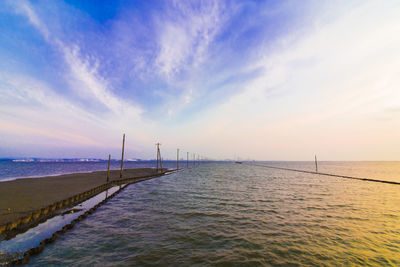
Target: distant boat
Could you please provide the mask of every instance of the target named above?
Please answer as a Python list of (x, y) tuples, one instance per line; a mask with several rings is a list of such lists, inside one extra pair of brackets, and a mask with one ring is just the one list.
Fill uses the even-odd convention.
[(235, 161), (236, 164), (242, 164), (242, 162), (240, 161)]

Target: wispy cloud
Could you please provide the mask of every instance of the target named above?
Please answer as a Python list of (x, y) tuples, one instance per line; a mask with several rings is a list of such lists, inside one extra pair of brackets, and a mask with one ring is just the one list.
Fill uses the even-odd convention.
[(40, 31), (45, 39), (52, 45), (59, 49), (63, 56), (70, 72), (69, 79), (73, 87), (79, 94), (96, 100), (113, 112), (117, 114), (121, 114), (122, 110), (129, 106), (130, 115), (138, 116), (140, 109), (136, 108), (121, 100), (113, 94), (110, 89), (110, 85), (105, 78), (99, 75), (98, 71), (99, 61), (95, 58), (85, 58), (80, 55), (80, 50), (77, 44), (68, 45), (58, 38), (51, 36), (50, 31), (40, 19), (34, 10), (34, 8), (26, 2), (22, 2), (22, 4), (17, 6), (17, 10), (23, 12), (32, 24), (34, 26)]
[[(335, 159), (351, 150), (364, 151), (362, 146), (369, 142), (376, 144), (377, 136), (386, 135), (381, 145), (389, 150), (389, 141), (395, 140), (400, 128), (392, 123), (398, 122), (397, 113), (389, 110), (398, 107), (399, 93), (399, 40), (396, 33), (400, 31), (399, 4), (395, 1), (387, 1), (383, 4), (374, 1), (308, 2), (298, 4), (291, 1), (275, 2), (229, 1), (184, 1), (144, 2), (140, 5), (127, 5), (107, 20), (97, 21), (89, 12), (62, 2), (45, 5), (41, 2), (18, 1), (10, 3), (17, 15), (14, 19), (24, 20), (30, 27), (18, 23), (12, 27), (30, 34), (26, 38), (34, 50), (47, 45), (52, 57), (40, 54), (44, 62), (56, 59), (53, 80), (24, 70), (14, 73), (0, 65), (1, 82), (0, 87), (2, 133), (25, 132), (29, 135), (40, 136), (94, 147), (109, 142), (119, 144), (119, 135), (125, 130), (134, 139), (136, 152), (147, 156), (153, 154), (143, 147), (152, 146), (156, 139), (172, 146), (186, 144), (189, 149), (205, 154), (209, 151), (222, 158), (243, 152), (244, 157), (284, 159), (303, 159), (318, 151), (334, 151), (328, 157)], [(29, 42), (38, 36), (43, 39), (43, 43)], [(18, 44), (12, 43), (5, 48), (18, 49)], [(393, 158), (398, 154), (390, 152), (386, 158)], [(327, 140), (338, 140), (334, 146)], [(363, 131), (363, 138), (356, 138)], [(375, 118), (387, 118), (380, 121)]]
[[(226, 102), (203, 113), (202, 119), (198, 120), (191, 133), (194, 139), (202, 139), (204, 144), (211, 143), (215, 144), (214, 140), (219, 140), (218, 145), (219, 150), (231, 155), (241, 150), (245, 156), (259, 154), (263, 158), (294, 159), (304, 158), (317, 152), (331, 159), (343, 159), (344, 155), (354, 155), (353, 151), (364, 151), (367, 144), (375, 145), (377, 136), (383, 134), (389, 139), (379, 142), (387, 155), (379, 154), (382, 158), (395, 159), (397, 154), (390, 149), (388, 140), (395, 141), (400, 128), (392, 123), (371, 127), (376, 124), (375, 115), (386, 113), (386, 109), (400, 99), (399, 88), (399, 40), (394, 33), (399, 31), (400, 22), (397, 17), (399, 6), (386, 7), (374, 2), (366, 2), (353, 6), (351, 11), (324, 10), (320, 16), (335, 17), (330, 21), (311, 28), (300, 36), (284, 36), (276, 41), (273, 49), (267, 49), (259, 60), (253, 61), (253, 67), (263, 69), (259, 76), (247, 82), (242, 91), (227, 98)], [(373, 159), (374, 155), (369, 154), (364, 156), (356, 153), (359, 159)], [(321, 18), (316, 15), (315, 20), (321, 22)], [(345, 159), (358, 159), (350, 156)], [(366, 22), (365, 15), (369, 18)]]
[[(113, 132), (119, 135), (124, 131), (130, 132), (130, 124), (140, 128), (131, 133), (139, 140), (149, 142), (149, 137), (144, 132), (140, 117), (141, 110), (128, 101), (121, 99), (112, 93), (112, 87), (107, 80), (98, 73), (99, 61), (93, 57), (86, 57), (81, 55), (79, 46), (75, 44), (67, 44), (56, 36), (51, 31), (41, 19), (29, 2), (12, 3), (18, 14), (24, 15), (43, 37), (49, 45), (59, 52), (63, 59), (68, 71), (63, 73), (64, 79), (68, 81), (70, 87), (75, 96), (72, 100), (60, 95), (50, 86), (31, 77), (22, 75), (16, 75), (6, 72), (2, 72), (1, 99), (3, 103), (2, 130), (8, 132), (13, 131), (22, 133), (26, 136), (32, 135), (60, 140), (70, 143), (91, 146), (107, 145), (107, 140)], [(85, 107), (80, 103), (73, 103), (75, 97), (83, 99), (88, 103), (94, 103), (95, 109)], [(96, 135), (96, 131), (102, 131), (103, 135)]]
[(3, 131), (11, 132), (15, 132), (17, 136), (21, 136), (28, 139), (31, 134), (42, 136), (48, 138), (61, 140), (65, 142), (99, 146), (101, 144), (94, 140), (80, 134), (78, 129), (90, 122), (94, 127), (96, 120), (99, 125), (100, 122), (96, 117), (77, 107), (55, 94), (46, 84), (26, 76), (14, 76), (9, 74), (0, 76), (2, 82), (0, 86), (1, 114), (0, 118)]
[(25, 0), (23, 0), (18, 2), (8, 1), (8, 3), (15, 7), (16, 12), (23, 15), (27, 17), (30, 23), (36, 27), (41, 33), (46, 40), (49, 40), (50, 36), (50, 33), (48, 29), (45, 24), (41, 21), (33, 9), (29, 1)]
[(121, 115), (126, 111), (131, 118), (137, 119), (141, 111), (139, 108), (133, 106), (127, 102), (120, 99), (114, 95), (112, 93), (109, 89), (110, 85), (105, 78), (100, 76), (98, 72), (98, 67), (99, 63), (96, 59), (92, 60), (92, 64), (88, 59), (81, 59), (79, 52), (79, 48), (76, 46), (70, 48), (60, 44), (66, 61), (70, 69), (70, 77), (71, 87), (79, 94), (90, 99), (97, 100), (102, 105), (117, 115)]
[(169, 78), (174, 75), (189, 68), (197, 67), (208, 56), (207, 51), (208, 47), (224, 23), (225, 18), (223, 16), (225, 8), (221, 2), (200, 2), (196, 4), (189, 2), (174, 1), (172, 6), (161, 19), (158, 23), (159, 39), (159, 44), (160, 50), (156, 60), (156, 64), (162, 74)]

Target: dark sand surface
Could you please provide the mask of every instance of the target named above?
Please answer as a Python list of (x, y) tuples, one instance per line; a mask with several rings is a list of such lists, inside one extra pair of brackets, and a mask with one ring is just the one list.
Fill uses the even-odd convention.
[[(106, 183), (106, 171), (95, 171), (97, 172), (68, 174), (64, 175), (35, 178), (23, 178), (11, 181), (0, 182), (0, 225), (11, 222), (21, 217), (27, 216), (31, 212), (47, 206), (58, 201), (66, 199), (75, 195), (89, 190)], [(139, 168), (135, 169), (125, 169), (123, 175), (123, 179), (153, 175), (157, 173), (155, 169), (149, 168)], [(110, 171), (110, 181), (119, 180), (120, 170)]]

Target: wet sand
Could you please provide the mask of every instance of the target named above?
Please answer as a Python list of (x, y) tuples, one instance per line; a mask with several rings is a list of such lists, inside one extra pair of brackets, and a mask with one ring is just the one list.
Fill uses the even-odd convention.
[[(0, 225), (4, 225), (17, 219), (28, 215), (29, 213), (78, 194), (89, 190), (106, 183), (106, 171), (95, 171), (97, 172), (68, 174), (64, 175), (35, 178), (23, 178), (11, 181), (0, 182)], [(136, 169), (128, 169), (124, 170), (123, 179), (147, 176), (157, 174), (156, 170), (151, 168), (140, 168)], [(121, 179), (119, 170), (110, 171), (110, 181)]]

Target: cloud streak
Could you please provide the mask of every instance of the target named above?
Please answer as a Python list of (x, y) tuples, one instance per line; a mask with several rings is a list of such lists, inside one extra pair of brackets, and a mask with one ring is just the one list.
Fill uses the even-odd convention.
[[(40, 140), (40, 136), (89, 147), (99, 147), (104, 144), (111, 149), (119, 145), (119, 135), (125, 130), (133, 140), (132, 157), (152, 157), (152, 144), (158, 140), (167, 144), (165, 155), (172, 158), (176, 147), (184, 145), (190, 151), (221, 158), (231, 157), (235, 154), (258, 159), (306, 159), (315, 152), (329, 159), (399, 159), (400, 152), (394, 152), (392, 143), (399, 145), (396, 137), (400, 132), (398, 115), (391, 111), (399, 108), (399, 41), (396, 33), (400, 31), (399, 4), (390, 0), (383, 4), (372, 1), (358, 1), (330, 3), (308, 2), (298, 5), (292, 2), (260, 3), (249, 1), (217, 1), (213, 2), (169, 1), (138, 6), (128, 5), (111, 16), (109, 20), (97, 20), (91, 16), (90, 10), (59, 3), (49, 7), (42, 2), (25, 2), (9, 3), (16, 12), (15, 19), (25, 19), (30, 26), (11, 25), (18, 31), (30, 31), (31, 38), (40, 36), (61, 61), (54, 71), (60, 79), (55, 82), (46, 78), (34, 77), (29, 72), (13, 73), (4, 68), (0, 69), (2, 112), (0, 119), (3, 133), (9, 139), (13, 132), (26, 132), (27, 139)], [(375, 154), (365, 152), (368, 145)]]

